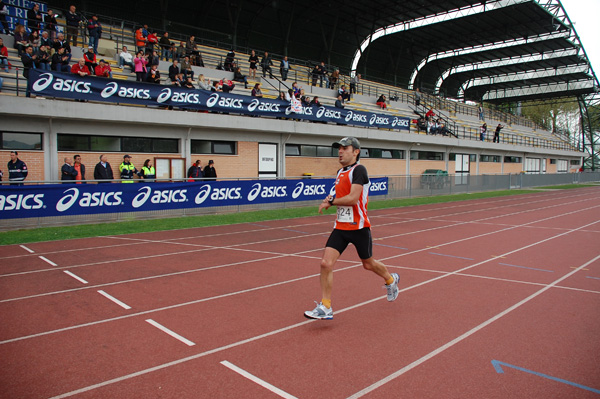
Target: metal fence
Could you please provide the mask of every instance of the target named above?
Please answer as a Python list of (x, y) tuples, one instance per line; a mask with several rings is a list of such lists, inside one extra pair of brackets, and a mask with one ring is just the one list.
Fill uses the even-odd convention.
[[(388, 195), (373, 197), (372, 200), (379, 200), (400, 199), (501, 190), (522, 189), (556, 185), (591, 183), (600, 183), (600, 172), (585, 173), (553, 174), (519, 174), (497, 175), (459, 175), (439, 176), (424, 178), (418, 175), (396, 176), (388, 176)], [(125, 212), (98, 214), (10, 219), (0, 218), (0, 229), (5, 230), (28, 228), (125, 221), (173, 217), (231, 213), (292, 208), (304, 206), (317, 206), (320, 201), (305, 201), (301, 202), (284, 202), (233, 206), (205, 207), (138, 212)]]

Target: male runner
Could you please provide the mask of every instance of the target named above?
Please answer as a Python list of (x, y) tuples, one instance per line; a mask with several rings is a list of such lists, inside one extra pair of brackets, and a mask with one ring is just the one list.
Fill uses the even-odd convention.
[(334, 225), (334, 229), (327, 242), (321, 262), (320, 280), (322, 293), (322, 300), (314, 310), (304, 312), (305, 317), (313, 319), (333, 319), (333, 313), (331, 305), (331, 298), (333, 274), (333, 267), (338, 259), (350, 242), (354, 245), (365, 269), (369, 270), (382, 277), (386, 284), (388, 301), (394, 301), (398, 295), (399, 274), (395, 273), (390, 274), (384, 264), (372, 257), (372, 240), (370, 228), (370, 222), (367, 215), (368, 195), (370, 184), (366, 168), (358, 162), (360, 155), (360, 143), (355, 137), (346, 137), (333, 144), (333, 148), (338, 148), (338, 158), (342, 168), (338, 172), (335, 184), (335, 196), (328, 195), (319, 206), (319, 213), (333, 205), (337, 206), (337, 217)]

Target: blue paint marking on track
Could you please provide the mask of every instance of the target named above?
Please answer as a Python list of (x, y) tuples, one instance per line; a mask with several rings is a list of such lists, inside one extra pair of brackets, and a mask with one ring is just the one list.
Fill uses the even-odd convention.
[(373, 245), (376, 245), (386, 247), (399, 249), (408, 250), (408, 248), (395, 246), (387, 245), (383, 244), (373, 243)]
[(588, 276), (585, 277), (587, 278), (600, 280), (600, 278), (596, 277)]
[(501, 265), (512, 267), (527, 269), (532, 270), (546, 272), (553, 272), (555, 271), (542, 269), (528, 267), (515, 265), (503, 263), (498, 263)]
[(600, 394), (600, 390), (589, 387), (579, 384), (562, 379), (555, 377), (550, 376), (545, 374), (533, 371), (513, 365), (509, 364), (496, 360), (492, 360), (491, 362), (495, 369), (497, 373), (504, 373), (502, 366), (513, 368), (517, 370), (525, 372), (541, 377), (549, 379), (555, 381), (563, 383), (583, 389), (596, 393)]
[(451, 255), (438, 253), (430, 252), (428, 253), (434, 255), (450, 257), (467, 260), (474, 260), (473, 258), (463, 257)]

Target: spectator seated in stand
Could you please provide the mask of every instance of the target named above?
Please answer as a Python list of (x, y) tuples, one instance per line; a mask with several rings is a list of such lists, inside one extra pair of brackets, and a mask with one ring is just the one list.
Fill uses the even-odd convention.
[(160, 63), (160, 56), (159, 58), (158, 53), (155, 49), (148, 58), (148, 67), (150, 67), (154, 65), (157, 65), (157, 67)]
[(35, 63), (36, 67), (36, 68), (44, 70), (51, 70), (50, 65), (51, 57), (46, 45), (41, 45), (38, 50), (37, 53), (37, 62)]
[(185, 42), (181, 41), (179, 46), (176, 50), (174, 56), (179, 62), (185, 57), (186, 53), (186, 49)]
[(40, 44), (40, 40), (39, 31), (35, 30), (29, 34), (28, 41), (29, 45), (33, 48), (34, 53), (36, 53), (39, 48)]
[(382, 94), (378, 99), (376, 103), (381, 109), (386, 109), (387, 107), (386, 100), (386, 96)]
[(121, 53), (119, 55), (119, 62), (118, 66), (120, 67), (124, 67), (126, 65), (130, 67), (132, 74), (135, 70), (135, 67), (133, 61), (133, 54), (129, 53), (127, 47), (123, 45)]
[(233, 65), (235, 57), (235, 53), (233, 49), (231, 49), (227, 54), (224, 63), (224, 70), (231, 72), (234, 72)]
[(191, 77), (192, 81), (194, 78), (194, 72), (191, 65), (189, 56), (186, 55), (184, 59), (181, 63), (181, 71), (183, 74), (185, 79), (187, 80), (187, 77)]
[(205, 67), (201, 53), (198, 49), (196, 44), (194, 44), (193, 50), (191, 55), (190, 57), (190, 61), (192, 65), (200, 67)]
[(180, 87), (185, 87), (186, 78), (185, 80), (182, 73), (178, 73), (180, 74), (177, 74), (174, 81), (173, 80), (173, 85)]
[(24, 25), (17, 24), (13, 31), (14, 41), (14, 48), (17, 49), (18, 56), (21, 57), (29, 43), (29, 36), (26, 31)]
[(346, 101), (350, 101), (350, 94), (346, 89), (345, 85), (342, 85), (338, 90), (338, 95), (342, 97), (342, 99)]
[(68, 63), (70, 63), (72, 55), (71, 52), (71, 48), (69, 44), (65, 39), (63, 33), (58, 33), (57, 35), (57, 39), (54, 41), (53, 46), (54, 50), (57, 51), (61, 48), (65, 49), (64, 50), (64, 54), (68, 57)]
[(211, 90), (210, 80), (209, 82), (207, 79), (206, 80), (203, 74), (200, 74), (198, 77), (198, 88), (202, 90), (212, 91)]
[(335, 103), (335, 107), (337, 108), (341, 108), (341, 109), (345, 108), (342, 95), (340, 93), (340, 96), (339, 94)]
[(315, 96), (310, 103), (311, 106), (315, 106), (319, 107), (323, 105), (319, 102), (319, 97), (317, 96)]
[(429, 109), (425, 115), (426, 120), (431, 120), (435, 115), (435, 114), (432, 108), (429, 108)]
[(76, 74), (82, 77), (89, 76), (90, 72), (84, 58), (80, 58), (82, 59), (79, 59), (78, 63), (73, 65), (71, 68), (71, 72), (72, 74)]
[(306, 107), (310, 106), (311, 102), (311, 100), (309, 96), (304, 95), (300, 97), (301, 103), (304, 107)]
[(4, 68), (4, 71), (8, 73), (9, 72), (8, 51), (6, 46), (4, 46), (2, 37), (1, 39), (0, 37), (0, 66)]
[(50, 48), (54, 47), (53, 46), (54, 40), (51, 39), (49, 35), (48, 31), (43, 31), (42, 33), (41, 31), (40, 43), (39, 41), (40, 46), (44, 45)]
[(112, 71), (110, 65), (103, 59), (101, 59), (98, 66), (96, 66), (95, 71), (95, 75), (99, 77), (112, 78)]
[(222, 79), (219, 83), (223, 92), (225, 93), (229, 93), (230, 92), (235, 88), (235, 84), (230, 80), (226, 79)]
[(83, 54), (84, 60), (85, 60), (85, 64), (88, 68), (91, 74), (94, 69), (98, 65), (97, 62), (96, 54), (95, 54), (93, 46), (88, 46), (88, 51)]
[(261, 84), (257, 82), (252, 90), (251, 95), (253, 97), (257, 97), (262, 98), (263, 96), (261, 89)]
[(155, 84), (160, 84), (161, 82), (160, 73), (158, 70), (158, 65), (152, 65), (151, 69), (150, 69), (146, 78), (146, 82), (152, 83)]
[(65, 47), (59, 47), (57, 51), (53, 54), (51, 63), (51, 67), (53, 71), (63, 72), (67, 73), (71, 71), (71, 68), (69, 64), (70, 56), (69, 54), (65, 54)]
[(235, 67), (234, 72), (234, 79), (232, 80), (239, 82), (243, 82), (246, 90), (248, 87), (247, 77), (241, 73), (241, 69), (239, 67)]
[(422, 116), (421, 115), (417, 121), (417, 127), (419, 132), (424, 131), (426, 132), (427, 130), (427, 124), (425, 118)]
[(192, 80), (192, 77), (188, 76), (183, 83), (183, 87), (187, 88), (194, 89), (195, 87)]
[(169, 68), (168, 72), (168, 76), (172, 83), (176, 82), (177, 75), (181, 74), (180, 73), (179, 62), (175, 59), (174, 59), (172, 64)]

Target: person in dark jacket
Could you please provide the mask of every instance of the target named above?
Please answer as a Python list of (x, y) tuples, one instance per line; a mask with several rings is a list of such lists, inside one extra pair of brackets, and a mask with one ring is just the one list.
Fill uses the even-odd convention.
[(81, 156), (77, 154), (73, 156), (74, 160), (74, 165), (73, 165), (75, 169), (78, 173), (75, 179), (77, 183), (77, 184), (81, 184), (81, 182), (85, 180), (85, 166), (81, 161)]
[(214, 162), (213, 160), (209, 160), (209, 164), (205, 167), (203, 172), (204, 176), (207, 180), (216, 180), (217, 176), (216, 170), (214, 167)]
[(272, 60), (268, 52), (264, 52), (264, 54), (261, 61), (261, 65), (263, 73), (263, 77), (266, 77), (266, 73), (268, 72), (270, 76), (271, 80), (273, 77), (271, 66), (273, 66), (274, 65)]
[(34, 4), (31, 9), (27, 11), (27, 25), (31, 32), (35, 31), (39, 31), (41, 22), (42, 22), (42, 15), (39, 10), (40, 9), (39, 4)]
[(196, 179), (200, 179), (204, 177), (202, 168), (201, 164), (201, 160), (197, 160), (188, 170), (187, 177), (188, 177), (188, 181), (192, 182)]
[(95, 54), (98, 54), (98, 44), (102, 34), (102, 25), (98, 22), (98, 18), (95, 14), (90, 21), (89, 19), (87, 28), (89, 33), (89, 46), (92, 47)]
[[(111, 166), (107, 161), (107, 157), (104, 153), (100, 157), (100, 162), (95, 166), (94, 175), (94, 180), (113, 180), (114, 178), (113, 172)], [(97, 183), (106, 183), (101, 181)]]
[(23, 161), (18, 158), (18, 151), (10, 151), (10, 160), (7, 166), (8, 167), (9, 179), (12, 185), (22, 185), (22, 181), (24, 181), (28, 174), (28, 170), (26, 165)]
[(69, 42), (75, 47), (77, 47), (77, 41), (79, 26), (81, 18), (76, 12), (76, 7), (73, 5), (71, 5), (68, 12), (65, 14), (67, 35), (66, 39), (69, 44)]
[(75, 169), (70, 158), (65, 156), (64, 160), (64, 164), (61, 168), (61, 180), (65, 182), (63, 184), (71, 182), (74, 182), (78, 173)]

